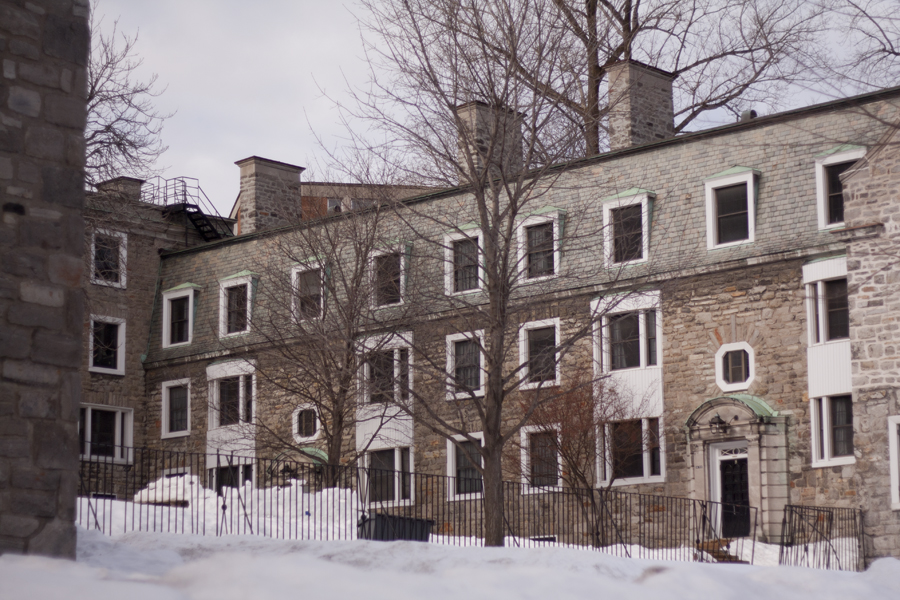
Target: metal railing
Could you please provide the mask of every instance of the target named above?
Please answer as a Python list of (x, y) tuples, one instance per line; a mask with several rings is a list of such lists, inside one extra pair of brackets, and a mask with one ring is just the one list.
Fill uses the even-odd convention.
[(779, 554), (779, 564), (832, 570), (861, 571), (865, 569), (863, 544), (862, 510), (850, 508), (835, 508), (785, 505), (782, 527), (782, 539)]
[[(81, 466), (77, 522), (87, 528), (113, 534), (135, 531), (173, 532), (206, 535), (257, 535), (288, 539), (418, 539), (444, 544), (474, 546), (484, 545), (484, 521), (480, 479), (461, 479), (440, 475), (321, 465), (220, 454), (198, 454), (135, 448), (114, 454), (132, 458), (128, 463), (101, 456), (84, 457)], [(509, 480), (503, 484), (504, 499), (505, 545), (525, 547), (562, 546), (592, 549), (626, 557), (709, 562), (753, 562), (757, 509), (698, 500), (605, 490), (560, 487), (538, 488)], [(738, 513), (745, 528), (726, 537), (721, 534), (730, 516)]]

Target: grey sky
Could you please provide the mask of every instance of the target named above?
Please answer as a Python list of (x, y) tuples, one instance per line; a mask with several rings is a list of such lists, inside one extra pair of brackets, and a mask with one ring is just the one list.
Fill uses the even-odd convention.
[(222, 214), (228, 213), (238, 191), (238, 169), (234, 161), (253, 155), (305, 166), (319, 154), (309, 124), (329, 141), (341, 130), (330, 101), (321, 96), (319, 85), (330, 94), (338, 94), (346, 88), (344, 76), (358, 86), (367, 76), (357, 25), (347, 3), (316, 0), (268, 0), (252, 2), (229, 0), (101, 0), (96, 13), (105, 15), (102, 27), (107, 32), (118, 15), (120, 31), (131, 33), (141, 30), (137, 50), (144, 59), (143, 74), (157, 73), (166, 92), (155, 102), (162, 112), (178, 112), (164, 125), (163, 140), (170, 148), (161, 159), (165, 177), (194, 176)]

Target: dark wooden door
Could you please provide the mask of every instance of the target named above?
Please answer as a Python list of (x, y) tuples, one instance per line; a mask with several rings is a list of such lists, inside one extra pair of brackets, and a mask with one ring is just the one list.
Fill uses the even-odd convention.
[(748, 536), (750, 532), (749, 483), (747, 458), (736, 458), (736, 459), (720, 461), (721, 500), (723, 504), (722, 509), (722, 537), (729, 538)]

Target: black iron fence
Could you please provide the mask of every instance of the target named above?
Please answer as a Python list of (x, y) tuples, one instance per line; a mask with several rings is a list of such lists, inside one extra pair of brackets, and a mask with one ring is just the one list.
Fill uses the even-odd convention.
[[(483, 545), (484, 525), (480, 479), (351, 467), (335, 468), (291, 461), (129, 448), (115, 454), (129, 458), (126, 462), (107, 457), (82, 458), (77, 523), (110, 534), (132, 531), (174, 532), (207, 535), (258, 535), (289, 539), (414, 539), (454, 545)], [(529, 547), (553, 545), (595, 549), (620, 556), (674, 560), (717, 562), (753, 561), (756, 526), (756, 508), (689, 499), (605, 490), (560, 487), (536, 488), (517, 482), (504, 482), (505, 545)]]
[(779, 564), (835, 570), (856, 571), (864, 570), (862, 510), (850, 508), (834, 508), (785, 505), (782, 529), (782, 541), (779, 554)]

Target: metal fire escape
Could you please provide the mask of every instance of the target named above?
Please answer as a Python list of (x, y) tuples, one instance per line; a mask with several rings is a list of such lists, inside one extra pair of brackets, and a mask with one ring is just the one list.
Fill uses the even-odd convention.
[(212, 203), (200, 187), (197, 179), (186, 177), (178, 177), (167, 179), (157, 177), (148, 181), (143, 187), (141, 199), (146, 202), (166, 207), (165, 215), (170, 215), (182, 210), (185, 217), (196, 229), (204, 241), (211, 241), (233, 236), (228, 220), (219, 215)]

